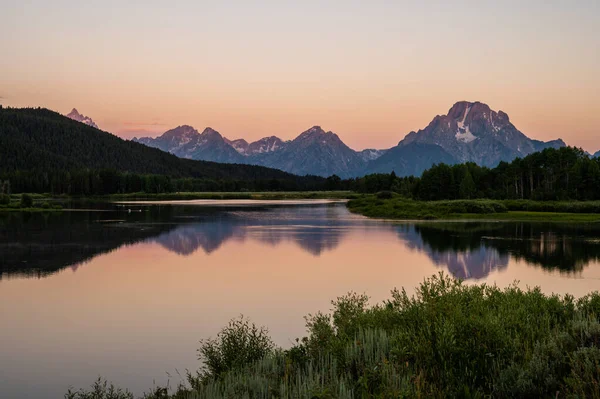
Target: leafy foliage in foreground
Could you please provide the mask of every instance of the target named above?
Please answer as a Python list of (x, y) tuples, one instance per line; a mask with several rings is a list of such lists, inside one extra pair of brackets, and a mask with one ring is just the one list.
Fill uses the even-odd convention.
[[(189, 377), (189, 388), (181, 387), (170, 397), (183, 398), (376, 398), (426, 397), (430, 398), (463, 397), (467, 398), (600, 397), (600, 294), (594, 293), (577, 300), (570, 296), (545, 296), (538, 288), (523, 290), (515, 285), (502, 290), (494, 286), (464, 284), (440, 274), (424, 281), (411, 298), (405, 291), (394, 290), (389, 301), (373, 306), (368, 306), (368, 296), (352, 294), (336, 299), (331, 314), (319, 313), (307, 316), (308, 335), (288, 350), (264, 348), (264, 356), (256, 361), (247, 356), (248, 362), (233, 362), (225, 369)], [(234, 340), (206, 341), (200, 350), (226, 351), (263, 330), (249, 328), (247, 324), (231, 324), (223, 331)]]

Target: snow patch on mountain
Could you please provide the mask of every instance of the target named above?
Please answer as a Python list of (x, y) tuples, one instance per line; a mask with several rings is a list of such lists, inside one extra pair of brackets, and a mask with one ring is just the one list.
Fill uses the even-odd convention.
[[(458, 129), (455, 135), (457, 140), (466, 143), (470, 143), (478, 138), (472, 134), (468, 125), (465, 126), (465, 122), (469, 113), (471, 109), (471, 106), (468, 106), (465, 110), (463, 117), (461, 121), (457, 122), (457, 127)], [(485, 118), (485, 113), (484, 116)]]
[(76, 108), (73, 108), (71, 112), (65, 116), (71, 119), (88, 125), (97, 129), (98, 129), (98, 125), (89, 117), (83, 115), (78, 112)]

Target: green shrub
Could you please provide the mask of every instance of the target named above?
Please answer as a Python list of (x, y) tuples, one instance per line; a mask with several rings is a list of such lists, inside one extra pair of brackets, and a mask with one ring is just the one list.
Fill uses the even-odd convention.
[(41, 208), (46, 209), (50, 209), (51, 207), (51, 206), (48, 202), (44, 202), (43, 204), (42, 202)]
[(381, 191), (376, 194), (376, 195), (378, 199), (389, 199), (393, 198), (394, 194), (392, 191)]
[(33, 205), (33, 201), (32, 197), (28, 194), (22, 194), (21, 196), (20, 207), (23, 208), (31, 208)]
[(7, 194), (0, 194), (0, 205), (7, 206), (5, 205), (9, 205), (11, 200), (9, 195)]
[(202, 340), (199, 351), (199, 358), (204, 362), (205, 368), (204, 372), (207, 377), (218, 377), (223, 373), (236, 368), (240, 368), (246, 365), (261, 359), (273, 350), (274, 345), (268, 334), (268, 330), (262, 327), (258, 327), (241, 316), (239, 319), (231, 320), (229, 324), (220, 331), (216, 337)]

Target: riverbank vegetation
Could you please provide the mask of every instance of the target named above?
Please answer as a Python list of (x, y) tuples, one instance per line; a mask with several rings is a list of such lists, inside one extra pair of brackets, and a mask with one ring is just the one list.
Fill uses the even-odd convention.
[(29, 212), (38, 211), (54, 211), (63, 209), (62, 205), (52, 202), (52, 200), (40, 195), (20, 194), (22, 195), (9, 195), (4, 193), (0, 193), (0, 212), (15, 211), (25, 211)]
[[(425, 281), (417, 288), (414, 296), (409, 296), (405, 290), (392, 290), (391, 299), (371, 307), (365, 295), (351, 293), (332, 302), (331, 314), (318, 312), (305, 318), (308, 334), (287, 350), (275, 347), (266, 330), (255, 326), (246, 319), (235, 319), (214, 338), (201, 341), (199, 353), (203, 366), (199, 372), (188, 374), (187, 381), (170, 393), (168, 388), (156, 388), (145, 397), (152, 398), (427, 398), (463, 397), (468, 398), (541, 397), (600, 397), (600, 294), (594, 293), (577, 300), (571, 296), (544, 295), (538, 288), (524, 290), (515, 285), (503, 289), (486, 285), (467, 285), (440, 274)], [(71, 391), (65, 396), (70, 399), (105, 398), (133, 398), (132, 394), (113, 388), (113, 395), (103, 394), (111, 390), (99, 382), (89, 391)]]
[(420, 219), (426, 220), (445, 219), (489, 219), (498, 220), (541, 221), (600, 221), (600, 201), (587, 201), (583, 202), (569, 201), (544, 201), (518, 200), (457, 200), (423, 201), (408, 199), (391, 192), (382, 192), (372, 195), (363, 195), (348, 202), (347, 207), (351, 212), (374, 218), (407, 220)]
[(600, 159), (590, 157), (580, 149), (568, 147), (557, 149), (547, 149), (510, 162), (502, 162), (494, 168), (481, 167), (474, 163), (467, 163), (454, 165), (438, 164), (425, 171), (421, 177), (398, 177), (393, 174), (375, 174), (356, 179), (351, 186), (353, 190), (363, 193), (374, 193), (382, 191), (393, 191), (407, 198), (426, 201), (468, 199), (530, 200), (539, 201), (581, 201), (600, 200)]
[[(361, 193), (376, 193), (382, 191), (393, 191), (407, 198), (426, 201), (466, 199), (502, 199), (546, 201), (577, 201), (600, 200), (600, 159), (590, 157), (580, 149), (569, 147), (549, 149), (507, 162), (502, 162), (494, 168), (481, 167), (473, 163), (453, 165), (438, 164), (425, 171), (422, 176), (398, 176), (394, 173), (343, 179), (335, 175), (326, 178), (315, 176), (296, 176), (282, 171), (251, 165), (224, 164), (186, 160), (136, 143), (126, 142), (114, 136), (63, 118), (47, 110), (6, 110), (0, 112), (0, 123), (14, 133), (5, 137), (0, 134), (0, 142), (7, 140), (5, 148), (16, 148), (3, 158), (4, 162), (0, 169), (0, 193), (47, 193), (54, 196), (88, 197), (118, 194), (152, 195), (172, 193), (230, 192), (351, 191)], [(83, 156), (82, 148), (104, 148), (112, 151), (97, 153), (91, 158)], [(58, 132), (68, 133), (68, 141), (56, 142), (49, 139)], [(71, 158), (54, 154), (68, 149)], [(53, 151), (42, 152), (37, 146), (41, 143)], [(25, 129), (36, 120), (35, 130)], [(15, 140), (19, 135), (23, 135), (22, 140)], [(41, 115), (43, 123), (38, 120)]]

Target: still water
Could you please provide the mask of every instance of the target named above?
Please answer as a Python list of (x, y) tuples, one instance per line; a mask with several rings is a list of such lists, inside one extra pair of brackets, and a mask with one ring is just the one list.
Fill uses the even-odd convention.
[(343, 204), (336, 203), (188, 202), (184, 204), (103, 205), (97, 209), (55, 214), (0, 214), (0, 398), (60, 398), (70, 386), (87, 387), (100, 375), (139, 394), (156, 384), (176, 386), (186, 369), (195, 370), (199, 367), (196, 352), (199, 339), (215, 335), (230, 319), (243, 314), (258, 324), (268, 326), (275, 342), (285, 347), (305, 333), (303, 315), (330, 308), (330, 300), (351, 291), (368, 293), (374, 303), (387, 299), (393, 287), (405, 287), (409, 292), (425, 278), (440, 271), (471, 282), (484, 282), (506, 286), (518, 280), (520, 287), (540, 286), (545, 293), (571, 293), (578, 296), (600, 289), (600, 224), (567, 224), (464, 222), (395, 223), (371, 220), (350, 214)]

